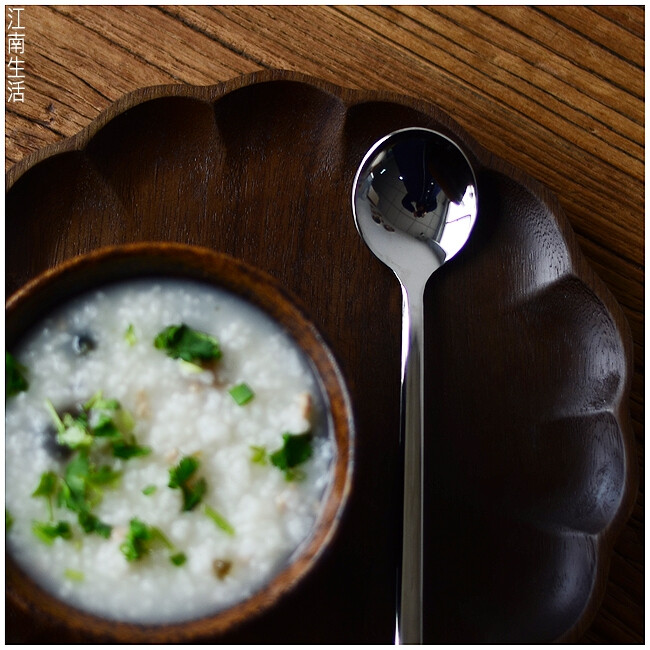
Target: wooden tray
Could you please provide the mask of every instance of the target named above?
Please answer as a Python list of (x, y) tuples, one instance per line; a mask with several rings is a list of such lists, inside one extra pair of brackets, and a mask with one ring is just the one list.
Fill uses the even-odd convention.
[[(335, 545), (303, 587), (267, 614), (219, 642), (392, 643), (394, 627), (395, 563), (399, 541), (398, 431), (401, 298), (397, 280), (366, 248), (356, 231), (351, 212), (351, 183), (363, 154), (379, 137), (397, 128), (416, 125), (438, 129), (461, 144), (476, 167), (481, 208), (469, 246), (434, 276), (426, 292), (426, 546), (425, 641), (430, 642), (541, 642), (577, 639), (592, 619), (602, 598), (613, 542), (632, 509), (637, 480), (628, 412), (632, 349), (628, 326), (617, 303), (584, 261), (556, 198), (539, 184), (480, 147), (437, 107), (403, 96), (346, 90), (296, 74), (266, 71), (212, 87), (169, 86), (146, 88), (123, 97), (78, 135), (26, 158), (8, 172), (6, 206), (6, 294), (59, 261), (106, 244), (164, 239), (204, 245), (235, 255), (271, 273), (301, 300), (338, 356), (351, 390), (359, 430), (353, 496)], [(35, 626), (28, 612), (7, 611), (7, 641), (59, 640), (54, 626)]]

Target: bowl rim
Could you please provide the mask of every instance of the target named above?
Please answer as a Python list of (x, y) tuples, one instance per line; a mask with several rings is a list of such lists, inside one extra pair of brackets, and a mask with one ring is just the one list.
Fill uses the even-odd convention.
[(340, 523), (351, 493), (355, 443), (355, 425), (351, 400), (342, 370), (329, 346), (308, 315), (305, 306), (269, 273), (231, 255), (201, 246), (170, 242), (138, 242), (102, 247), (66, 260), (44, 271), (27, 282), (6, 299), (5, 308), (6, 347), (20, 339), (26, 327), (16, 327), (15, 320), (34, 324), (60, 303), (56, 290), (63, 294), (65, 301), (97, 288), (129, 279), (152, 277), (184, 278), (209, 284), (231, 292), (262, 310), (283, 329), (306, 356), (328, 405), (328, 420), (336, 446), (331, 483), (324, 496), (320, 512), (309, 536), (292, 553), (289, 563), (249, 597), (210, 615), (177, 623), (143, 624), (109, 619), (81, 610), (58, 599), (40, 586), (16, 564), (6, 550), (6, 596), (22, 610), (33, 616), (42, 616), (81, 635), (121, 642), (179, 642), (218, 636), (268, 610), (307, 576), (330, 547), (340, 528)]

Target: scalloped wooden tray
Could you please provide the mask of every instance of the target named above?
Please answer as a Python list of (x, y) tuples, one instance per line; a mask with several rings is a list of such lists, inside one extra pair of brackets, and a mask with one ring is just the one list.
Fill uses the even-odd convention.
[[(123, 97), (78, 135), (28, 157), (8, 172), (6, 204), (6, 289), (8, 295), (37, 273), (65, 259), (104, 245), (147, 240), (195, 243), (234, 255), (269, 272), (300, 298), (337, 355), (350, 386), (357, 422), (355, 488), (337, 540), (310, 579), (269, 612), (219, 642), (392, 643), (394, 627), (395, 564), (399, 539), (398, 433), (401, 299), (397, 280), (362, 244), (351, 215), (351, 181), (365, 151), (381, 136), (400, 127), (417, 125), (437, 129), (461, 143), (477, 170), (480, 213), (469, 246), (434, 276), (426, 291), (426, 543), (425, 642), (542, 642), (577, 639), (591, 621), (602, 599), (613, 542), (633, 507), (637, 480), (628, 410), (632, 357), (631, 335), (620, 307), (586, 263), (556, 198), (540, 184), (480, 147), (435, 106), (397, 95), (347, 90), (297, 74), (271, 71), (208, 87), (172, 86), (146, 88)], [(21, 639), (34, 622), (28, 613), (7, 609), (7, 641)], [(49, 638), (61, 632), (39, 620)]]

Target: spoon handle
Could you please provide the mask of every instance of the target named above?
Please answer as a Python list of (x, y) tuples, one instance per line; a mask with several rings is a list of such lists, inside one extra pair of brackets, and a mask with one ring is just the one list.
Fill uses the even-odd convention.
[(403, 306), (401, 398), (401, 441), (404, 458), (402, 552), (397, 613), (397, 626), (396, 644), (422, 644), (423, 559), (423, 499), (422, 490), (423, 468), (423, 339), (424, 331), (423, 304), (424, 284), (409, 289), (402, 283)]

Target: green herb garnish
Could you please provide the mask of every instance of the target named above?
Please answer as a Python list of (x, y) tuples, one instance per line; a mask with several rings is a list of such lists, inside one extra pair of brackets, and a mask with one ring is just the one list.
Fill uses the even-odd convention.
[(101, 499), (103, 495), (103, 487), (114, 483), (120, 478), (121, 472), (116, 471), (107, 466), (96, 467), (89, 459), (86, 453), (75, 456), (66, 466), (63, 479), (58, 485), (58, 505), (77, 513), (79, 524), (86, 533), (95, 533), (106, 538), (110, 536), (111, 526), (101, 521), (91, 512), (93, 508)]
[(157, 491), (157, 486), (155, 485), (148, 485), (142, 490), (142, 494), (146, 496), (147, 496), (151, 495)]
[(271, 464), (283, 471), (288, 481), (299, 480), (305, 476), (300, 470), (296, 470), (296, 467), (309, 459), (312, 455), (311, 432), (301, 434), (283, 433), (283, 446), (269, 456)]
[(94, 533), (106, 539), (110, 537), (112, 531), (112, 527), (104, 522), (100, 521), (98, 517), (91, 513), (86, 511), (81, 511), (78, 516), (78, 521), (85, 533)]
[(245, 383), (242, 383), (235, 386), (229, 390), (229, 393), (233, 398), (238, 405), (242, 406), (246, 404), (251, 401), (254, 396), (254, 393), (250, 387)]
[(266, 465), (268, 462), (268, 452), (266, 448), (262, 446), (258, 446), (250, 445), (251, 453), (251, 462), (262, 465)]
[(13, 525), (14, 521), (14, 519), (10, 512), (6, 508), (5, 511), (5, 531), (7, 534)]
[(137, 340), (135, 333), (135, 329), (133, 324), (129, 324), (125, 332), (124, 336), (125, 340), (130, 347), (134, 346)]
[(89, 484), (95, 488), (98, 488), (102, 486), (110, 486), (117, 482), (122, 477), (122, 472), (114, 469), (107, 465), (103, 465), (97, 468), (95, 465), (91, 465), (89, 469), (87, 480)]
[(171, 551), (170, 561), (178, 567), (186, 561), (186, 557), (183, 553), (176, 550), (173, 545), (159, 528), (149, 525), (136, 518), (130, 519), (129, 528), (125, 540), (120, 546), (120, 549), (128, 561), (138, 560), (148, 554), (156, 547), (163, 547)]
[[(57, 442), (74, 450), (75, 454), (64, 468), (60, 476), (51, 471), (43, 474), (33, 496), (47, 498), (50, 519), (53, 519), (52, 503), (56, 496), (56, 506), (76, 513), (79, 525), (84, 532), (97, 534), (105, 538), (110, 537), (112, 527), (98, 518), (92, 511), (102, 498), (104, 489), (114, 485), (123, 473), (110, 464), (99, 465), (95, 460), (103, 450), (108, 450), (114, 457), (127, 458), (148, 453), (148, 449), (137, 444), (132, 433), (134, 425), (132, 416), (114, 399), (105, 399), (99, 391), (83, 405), (79, 414), (75, 416), (67, 412), (60, 416), (50, 401), (46, 400), (46, 407), (50, 413), (57, 431)], [(40, 529), (41, 539), (49, 533)]]
[(218, 528), (230, 535), (235, 535), (235, 530), (226, 519), (215, 510), (208, 505), (206, 503), (203, 508), (204, 513), (216, 524)]
[(75, 417), (66, 412), (61, 418), (50, 401), (46, 400), (45, 405), (50, 413), (57, 431), (57, 442), (72, 449), (90, 448), (97, 439), (105, 440), (109, 443), (113, 454), (116, 458), (128, 459), (149, 454), (150, 448), (138, 445), (132, 432), (135, 425), (133, 417), (128, 411), (122, 408), (118, 400), (112, 399), (104, 399), (100, 391), (84, 404), (80, 414)]
[(121, 408), (120, 402), (115, 399), (107, 399), (103, 398), (103, 391), (97, 391), (83, 406), (84, 411), (88, 411), (92, 409), (99, 411), (115, 411)]
[(169, 483), (169, 487), (173, 488), (177, 488), (190, 479), (199, 467), (199, 462), (194, 456), (188, 456), (181, 459), (177, 466), (170, 468), (169, 472), (170, 478)]
[(112, 447), (114, 456), (118, 458), (126, 459), (126, 460), (137, 457), (145, 456), (151, 453), (151, 448), (145, 446), (141, 446), (134, 443), (121, 442), (117, 443), (114, 443)]
[(182, 458), (176, 467), (170, 468), (169, 473), (170, 478), (168, 486), (174, 489), (181, 489), (183, 496), (183, 511), (190, 511), (200, 502), (207, 488), (207, 484), (204, 478), (197, 478), (195, 475), (199, 465), (199, 461), (190, 455)]
[(73, 569), (68, 568), (64, 570), (64, 577), (72, 581), (77, 582), (81, 582), (86, 578), (83, 572)]
[(32, 497), (44, 497), (47, 501), (49, 517), (53, 520), (53, 499), (58, 492), (60, 479), (58, 475), (53, 472), (49, 471), (42, 474), (38, 485), (36, 489), (32, 494)]
[(136, 518), (130, 520), (129, 527), (125, 540), (120, 546), (120, 549), (128, 561), (132, 561), (140, 559), (150, 551), (151, 544), (154, 540), (153, 528)]
[(72, 536), (72, 532), (69, 523), (64, 521), (54, 524), (39, 522), (33, 522), (32, 531), (40, 540), (49, 545), (53, 544), (54, 540), (58, 537), (65, 539), (70, 539)]
[(6, 398), (12, 397), (21, 392), (28, 390), (29, 384), (25, 376), (27, 372), (26, 368), (17, 362), (11, 353), (6, 352)]
[(213, 337), (206, 333), (195, 330), (184, 324), (167, 326), (154, 338), (154, 346), (158, 349), (164, 350), (168, 356), (174, 359), (180, 359), (192, 363), (198, 363), (216, 360), (222, 357), (218, 341)]
[(93, 438), (90, 432), (88, 421), (88, 413), (84, 410), (76, 417), (69, 413), (65, 413), (61, 418), (50, 400), (46, 400), (45, 405), (51, 416), (57, 432), (57, 443), (72, 449), (87, 448), (92, 444)]
[(177, 566), (181, 566), (185, 564), (187, 560), (186, 554), (182, 552), (178, 552), (170, 556), (170, 560), (173, 565)]

